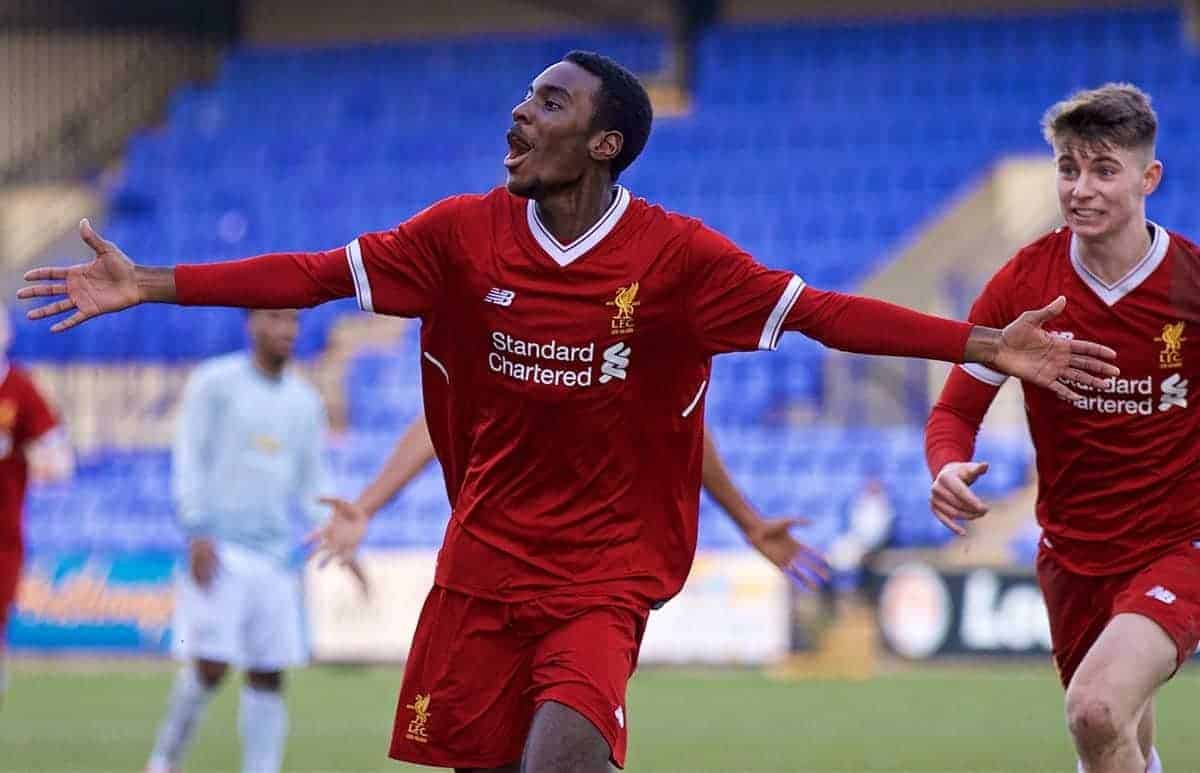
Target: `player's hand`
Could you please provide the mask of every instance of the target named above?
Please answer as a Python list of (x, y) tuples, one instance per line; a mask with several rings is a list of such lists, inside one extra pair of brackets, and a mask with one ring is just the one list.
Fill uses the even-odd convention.
[(370, 583), (364, 568), (359, 560), (355, 558), (344, 563), (344, 567), (352, 576), (359, 587), (362, 596), (365, 600), (370, 598)]
[(809, 522), (803, 518), (763, 519), (756, 527), (747, 533), (747, 538), (757, 551), (783, 572), (811, 589), (817, 589), (820, 583), (828, 580), (830, 575), (829, 566), (817, 551), (796, 539), (791, 532), (794, 527)]
[(210, 539), (200, 538), (192, 538), (189, 543), (189, 567), (192, 578), (201, 589), (208, 589), (218, 569), (218, 558), (215, 545)]
[(1110, 348), (1096, 343), (1071, 339), (1049, 333), (1042, 328), (1044, 324), (1062, 312), (1066, 305), (1066, 298), (1060, 295), (1054, 302), (1039, 310), (1025, 312), (1002, 330), (998, 349), (991, 365), (1004, 373), (1052, 390), (1062, 399), (1074, 401), (1082, 397), (1063, 381), (1069, 381), (1095, 388), (1103, 388), (1106, 379), (1119, 375), (1119, 368), (1105, 360), (1114, 360), (1117, 354)]
[(957, 535), (963, 536), (967, 533), (960, 522), (980, 518), (988, 512), (988, 506), (969, 488), (976, 480), (987, 472), (989, 465), (985, 462), (952, 462), (947, 464), (940, 470), (931, 487), (930, 505), (933, 512), (939, 521)]
[(65, 267), (46, 267), (34, 269), (25, 273), (24, 280), (30, 283), (18, 291), (17, 297), (22, 299), (51, 298), (58, 299), (27, 312), (28, 319), (41, 319), (75, 310), (71, 316), (54, 324), (50, 331), (58, 332), (71, 328), (91, 318), (124, 309), (142, 302), (136, 280), (134, 264), (116, 245), (100, 236), (85, 218), (79, 225), (80, 238), (96, 253), (92, 262)]
[(365, 511), (353, 503), (336, 497), (322, 497), (319, 502), (332, 508), (331, 518), (309, 535), (308, 540), (315, 543), (314, 555), (320, 568), (326, 566), (330, 561), (335, 560), (347, 565), (354, 562), (357, 550), (366, 533), (369, 517)]

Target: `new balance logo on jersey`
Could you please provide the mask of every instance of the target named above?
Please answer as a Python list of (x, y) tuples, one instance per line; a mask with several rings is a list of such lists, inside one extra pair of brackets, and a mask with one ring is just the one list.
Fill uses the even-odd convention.
[(619, 342), (605, 349), (602, 356), (604, 361), (601, 366), (601, 374), (598, 380), (602, 383), (607, 383), (616, 378), (625, 380), (631, 352), (631, 348), (626, 344)]
[(1172, 592), (1157, 584), (1144, 595), (1155, 599), (1165, 604), (1173, 604), (1176, 599), (1176, 595)]
[(624, 712), (622, 707), (618, 706), (614, 712), (615, 717), (617, 720), (619, 727), (624, 728), (625, 723), (625, 719)]
[(497, 288), (492, 288), (485, 296), (485, 302), (507, 307), (511, 306), (515, 296), (515, 291)]
[(1187, 397), (1188, 397), (1189, 381), (1183, 378), (1177, 373), (1163, 380), (1161, 385), (1162, 393), (1158, 407), (1159, 412), (1168, 410), (1173, 407), (1187, 408), (1188, 404)]

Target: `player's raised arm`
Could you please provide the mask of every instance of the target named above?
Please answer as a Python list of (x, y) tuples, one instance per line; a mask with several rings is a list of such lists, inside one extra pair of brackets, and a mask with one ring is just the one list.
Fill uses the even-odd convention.
[(144, 303), (169, 303), (198, 306), (224, 306), (263, 309), (311, 307), (338, 298), (356, 296), (363, 310), (405, 317), (423, 316), (433, 305), (445, 272), (445, 256), (453, 253), (451, 236), (458, 217), (459, 200), (451, 198), (431, 206), (394, 229), (362, 235), (344, 247), (320, 252), (270, 254), (234, 261), (160, 268), (137, 265), (113, 243), (101, 237), (85, 219), (80, 223), (80, 236), (96, 254), (92, 262), (66, 267), (45, 267), (27, 271), (19, 299), (50, 298), (51, 302), (27, 312), (30, 319), (40, 319), (71, 312), (70, 316), (52, 325), (53, 332), (69, 329), (89, 319)]
[(1064, 399), (1075, 400), (1080, 396), (1063, 381), (1071, 381), (1090, 387), (1101, 387), (1107, 379), (1119, 374), (1119, 369), (1109, 361), (1116, 358), (1115, 350), (1101, 344), (1055, 336), (1042, 327), (1065, 309), (1066, 299), (1061, 296), (1041, 309), (1026, 311), (1002, 329), (959, 322), (923, 313), (871, 298), (806, 288), (784, 320), (783, 329), (798, 331), (833, 348), (857, 353), (914, 357), (963, 363), (978, 363), (1004, 374), (1048, 388)]
[(335, 557), (344, 561), (352, 559), (366, 532), (369, 520), (401, 491), (436, 456), (424, 414), (420, 414), (404, 432), (382, 469), (354, 502), (332, 497), (321, 498), (321, 502), (334, 510), (328, 520), (309, 537), (316, 542), (316, 553), (323, 562)]
[(1052, 335), (1042, 325), (1061, 313), (1067, 301), (1061, 297), (1041, 309), (1026, 311), (1002, 329), (954, 321), (876, 299), (808, 287), (801, 278), (789, 272), (767, 269), (723, 236), (700, 225), (689, 244), (688, 286), (689, 318), (701, 346), (713, 353), (752, 349), (775, 349), (783, 330), (797, 331), (830, 347), (854, 353), (910, 357), (961, 363), (980, 363), (993, 370), (1048, 388), (1066, 400), (1080, 397), (1064, 381), (1097, 388), (1120, 371), (1108, 361), (1116, 358), (1114, 350), (1096, 343)]
[(738, 527), (756, 550), (778, 568), (794, 579), (811, 588), (816, 588), (818, 580), (828, 580), (829, 568), (820, 555), (812, 548), (797, 540), (791, 533), (791, 529), (806, 522), (804, 518), (763, 518), (747, 500), (733, 481), (706, 426), (704, 433), (702, 480), (703, 487)]
[(16, 293), (20, 299), (51, 298), (52, 302), (28, 311), (29, 319), (40, 319), (71, 312), (71, 316), (52, 325), (52, 332), (64, 331), (94, 317), (146, 303), (166, 303), (253, 308), (301, 308), (352, 295), (354, 288), (345, 249), (314, 253), (280, 253), (221, 263), (167, 267), (152, 267), (135, 264), (116, 244), (101, 237), (85, 218), (79, 225), (80, 238), (96, 253), (93, 261), (66, 267), (44, 267), (31, 270), (23, 276), (28, 284)]

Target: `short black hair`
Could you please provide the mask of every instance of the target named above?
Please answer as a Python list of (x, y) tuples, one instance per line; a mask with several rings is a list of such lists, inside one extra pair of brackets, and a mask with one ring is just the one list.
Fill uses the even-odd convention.
[(564, 56), (563, 60), (577, 65), (600, 79), (601, 85), (597, 96), (595, 113), (592, 120), (594, 128), (619, 132), (623, 137), (622, 151), (611, 162), (613, 180), (640, 155), (648, 140), (653, 119), (653, 110), (649, 96), (641, 82), (634, 74), (611, 58), (590, 51), (572, 50)]

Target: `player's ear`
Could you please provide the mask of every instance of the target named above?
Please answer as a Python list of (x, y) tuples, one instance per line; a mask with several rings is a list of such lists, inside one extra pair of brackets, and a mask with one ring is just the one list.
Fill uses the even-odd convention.
[(1152, 159), (1143, 172), (1142, 181), (1142, 191), (1144, 196), (1149, 196), (1155, 191), (1161, 182), (1164, 171), (1164, 165), (1159, 159)]
[(589, 147), (590, 155), (595, 161), (610, 162), (620, 154), (623, 146), (623, 136), (620, 132), (612, 130), (595, 133)]

